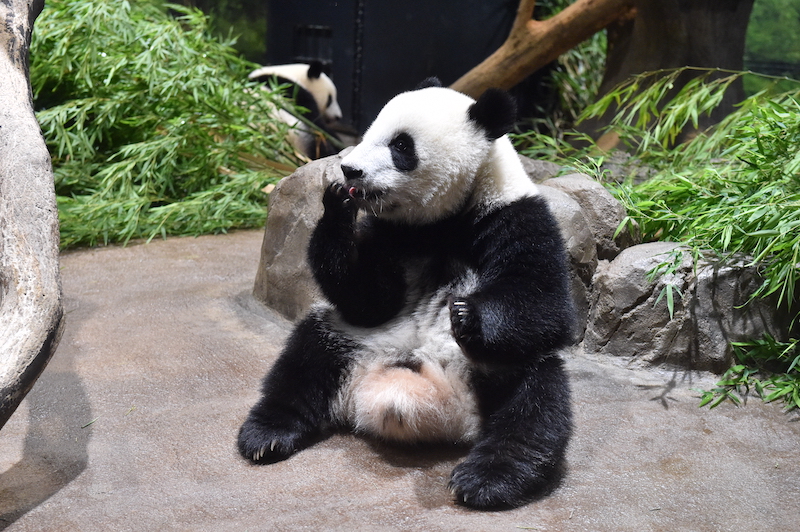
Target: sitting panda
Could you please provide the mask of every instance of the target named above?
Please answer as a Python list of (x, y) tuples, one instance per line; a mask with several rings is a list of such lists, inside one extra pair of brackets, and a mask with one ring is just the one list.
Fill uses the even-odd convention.
[(518, 507), (553, 486), (571, 433), (570, 390), (559, 350), (572, 342), (574, 314), (564, 247), (557, 224), (524, 169), (506, 133), (511, 129), (516, 111), (512, 98), (502, 91), (490, 90), (476, 100), (444, 87), (434, 77), (415, 90), (397, 95), (381, 111), (358, 145), (340, 161), (345, 181), (329, 185), (323, 195), (324, 212), (309, 241), (308, 261), (327, 301), (316, 306), (295, 327), (281, 355), (264, 379), (261, 397), (242, 426), (237, 440), (240, 453), (253, 463), (271, 463), (282, 460), (324, 438), (333, 429), (343, 429), (395, 442), (451, 442), (471, 445), (467, 458), (452, 471), (450, 488), (459, 503), (479, 509)]
[[(337, 99), (337, 89), (330, 77), (323, 71), (324, 67), (319, 61), (308, 64), (302, 63), (260, 67), (248, 75), (249, 79), (267, 84), (288, 84), (291, 88), (290, 96), (297, 105), (306, 109), (304, 116), (322, 131), (335, 138), (336, 134), (331, 127), (342, 119), (342, 112)], [(290, 140), (295, 149), (312, 159), (316, 159), (334, 154), (338, 151), (326, 137), (315, 132), (299, 119), (282, 109), (279, 113), (280, 118), (292, 127), (290, 131)]]

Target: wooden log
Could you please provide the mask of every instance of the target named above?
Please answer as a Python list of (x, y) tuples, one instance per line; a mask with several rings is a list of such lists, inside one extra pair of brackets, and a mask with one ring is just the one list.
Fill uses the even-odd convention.
[(44, 0), (4, 0), (0, 5), (0, 99), (0, 237), (0, 429), (5, 424), (33, 385), (56, 349), (63, 327), (63, 307), (58, 255), (59, 249), (58, 220), (51, 160), (40, 129), (34, 115), (29, 78), (28, 52), (34, 20), (43, 8)]
[(578, 0), (551, 18), (543, 21), (532, 20), (535, 0), (521, 0), (512, 30), (503, 45), (489, 57), (452, 84), (451, 88), (476, 98), (490, 87), (508, 90), (537, 70), (558, 58), (561, 54), (571, 49), (633, 8), (633, 0)]

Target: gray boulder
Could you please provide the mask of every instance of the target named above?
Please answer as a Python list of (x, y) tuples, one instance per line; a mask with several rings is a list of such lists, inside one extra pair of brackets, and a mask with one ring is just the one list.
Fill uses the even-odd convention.
[[(779, 338), (785, 336), (787, 318), (779, 313), (770, 301), (754, 301), (745, 305), (750, 295), (761, 283), (754, 269), (742, 265), (723, 265), (706, 262), (700, 263), (695, 271), (691, 256), (675, 243), (659, 242), (634, 246), (623, 251), (611, 263), (601, 262), (594, 279), (588, 322), (584, 338), (584, 347), (589, 352), (622, 357), (635, 367), (664, 364), (693, 369), (721, 372), (730, 366), (733, 357), (730, 342), (760, 337), (765, 331)], [(676, 253), (676, 271), (648, 280), (648, 274), (661, 263), (672, 260), (672, 253)], [(674, 286), (673, 317), (669, 313), (666, 296), (661, 293), (668, 284)]]
[(586, 175), (576, 173), (544, 180), (541, 184), (560, 190), (578, 202), (596, 242), (597, 252), (597, 258), (603, 260), (610, 260), (617, 256), (621, 250), (634, 245), (634, 238), (629, 229), (624, 229), (615, 239), (614, 234), (627, 215), (624, 207), (603, 185)]
[(281, 180), (270, 194), (269, 210), (254, 288), (254, 297), (290, 320), (294, 320), (305, 314), (310, 306), (321, 296), (307, 262), (307, 249), (311, 234), (323, 213), (322, 194), (329, 183), (335, 180), (343, 181), (340, 165), (342, 153), (314, 161), (299, 168), (291, 175)]
[(559, 165), (551, 162), (532, 159), (522, 155), (518, 155), (528, 176), (534, 183), (539, 183), (558, 174), (561, 169)]
[[(281, 181), (270, 194), (269, 211), (254, 288), (254, 297), (290, 320), (294, 320), (303, 315), (320, 295), (306, 262), (307, 245), (311, 234), (323, 211), (321, 200), (323, 190), (331, 181), (343, 179), (339, 165), (346, 150), (340, 154), (309, 163)], [(565, 193), (547, 186), (540, 186), (540, 190), (556, 216), (565, 241), (573, 270), (572, 286), (579, 315), (578, 337), (582, 334), (588, 313), (588, 287), (597, 265), (596, 246), (592, 232), (578, 203)]]

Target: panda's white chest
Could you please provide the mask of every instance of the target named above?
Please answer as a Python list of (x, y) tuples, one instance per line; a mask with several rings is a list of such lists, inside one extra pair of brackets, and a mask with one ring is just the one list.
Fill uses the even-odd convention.
[(333, 406), (335, 418), (351, 426), (357, 431), (391, 440), (408, 442), (429, 441), (469, 442), (477, 437), (480, 423), (475, 396), (470, 383), (471, 365), (451, 335), (447, 298), (456, 289), (462, 289), (474, 280), (468, 275), (454, 284), (442, 287), (431, 294), (410, 298), (409, 305), (398, 317), (379, 327), (369, 328), (341, 327), (360, 345), (353, 354), (351, 369)]

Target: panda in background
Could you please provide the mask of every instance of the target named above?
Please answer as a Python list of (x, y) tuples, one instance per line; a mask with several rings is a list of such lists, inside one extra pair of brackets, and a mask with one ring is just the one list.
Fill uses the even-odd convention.
[[(306, 109), (305, 117), (326, 133), (337, 138), (333, 128), (342, 118), (342, 112), (337, 99), (337, 89), (330, 77), (325, 73), (322, 63), (314, 62), (310, 64), (301, 63), (261, 67), (248, 75), (250, 80), (261, 82), (266, 85), (277, 84), (288, 84), (292, 87), (289, 95), (297, 105)], [(295, 149), (312, 159), (333, 155), (339, 151), (327, 138), (313, 131), (304, 123), (288, 112), (280, 109), (279, 114), (281, 119), (292, 127), (290, 131), (290, 140)]]
[(571, 432), (570, 389), (559, 351), (572, 342), (574, 314), (564, 247), (556, 221), (526, 174), (507, 135), (515, 119), (515, 103), (504, 91), (490, 90), (476, 100), (444, 87), (433, 77), (416, 90), (398, 95), (384, 107), (361, 141), (341, 162), (345, 181), (331, 184), (323, 194), (324, 213), (310, 238), (308, 261), (327, 301), (316, 306), (296, 326), (279, 358), (263, 381), (262, 396), (239, 431), (239, 453), (254, 463), (271, 463), (282, 460), (326, 437), (334, 428), (397, 442), (448, 442), (472, 445), (467, 457), (451, 473), (450, 488), (459, 503), (481, 509), (517, 507), (554, 486)]

